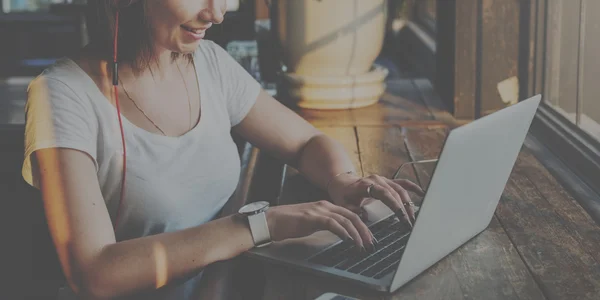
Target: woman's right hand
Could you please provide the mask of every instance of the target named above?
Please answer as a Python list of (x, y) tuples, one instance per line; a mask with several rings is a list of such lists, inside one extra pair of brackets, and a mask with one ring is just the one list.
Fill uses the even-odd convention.
[(343, 207), (336, 205), (322, 199), (322, 201), (298, 204), (271, 207), (266, 213), (266, 217), (272, 240), (276, 241), (307, 236), (317, 231), (326, 230), (330, 231), (344, 240), (353, 240), (356, 245), (364, 250), (373, 250), (375, 239), (370, 231), (357, 214)]

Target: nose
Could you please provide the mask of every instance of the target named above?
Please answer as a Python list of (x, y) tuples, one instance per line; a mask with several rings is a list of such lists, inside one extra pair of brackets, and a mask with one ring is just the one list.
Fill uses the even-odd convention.
[(227, 6), (226, 1), (222, 0), (209, 0), (206, 8), (201, 11), (200, 16), (202, 20), (213, 22), (211, 23), (219, 24), (223, 22), (226, 11)]

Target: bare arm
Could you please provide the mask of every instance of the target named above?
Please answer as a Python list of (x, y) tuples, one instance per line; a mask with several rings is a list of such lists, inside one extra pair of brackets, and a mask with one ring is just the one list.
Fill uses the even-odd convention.
[[(49, 227), (62, 267), (69, 284), (76, 293), (86, 299), (102, 299), (128, 295), (138, 291), (157, 289), (169, 283), (176, 283), (196, 274), (201, 269), (215, 262), (230, 259), (255, 246), (246, 220), (235, 215), (212, 221), (199, 226), (175, 232), (159, 234), (120, 242), (116, 242), (110, 218), (101, 194), (92, 159), (84, 153), (76, 150), (51, 148), (34, 152), (33, 162), (34, 174), (38, 174)], [(367, 228), (356, 215), (346, 209), (323, 201), (319, 202), (273, 207), (267, 211), (266, 216), (271, 236), (274, 241), (305, 236), (320, 230), (328, 230), (344, 239), (352, 238), (359, 247), (363, 247), (363, 240), (372, 246), (372, 237)]]
[(261, 91), (256, 103), (245, 118), (234, 130), (258, 147), (265, 150), (299, 170), (314, 184), (324, 189), (329, 180), (338, 173), (349, 171), (355, 171), (355, 167), (344, 148), (339, 142), (324, 134), (294, 112), (290, 110), (269, 95), (266, 91)]
[(367, 199), (379, 199), (409, 223), (415, 218), (407, 188), (422, 195), (423, 191), (415, 184), (405, 180), (391, 180), (378, 175), (371, 175), (365, 179), (357, 174), (346, 174), (336, 177), (337, 174), (356, 170), (342, 144), (323, 134), (298, 115), (281, 104), (267, 93), (262, 91), (258, 97), (257, 102), (243, 121), (237, 126), (236, 130), (253, 144), (273, 154), (287, 163), (295, 167), (306, 176), (311, 183), (327, 191), (334, 203), (345, 207), (357, 212)]
[(34, 171), (39, 173), (41, 191), (46, 211), (49, 228), (55, 244), (63, 270), (70, 285), (77, 293), (87, 298), (109, 298), (119, 295), (124, 295), (141, 290), (158, 288), (170, 282), (193, 275), (211, 263), (231, 258), (253, 247), (252, 237), (246, 224), (238, 218), (228, 217), (209, 222), (200, 226), (172, 233), (165, 233), (116, 243), (112, 225), (100, 191), (93, 163), (90, 157), (78, 150), (50, 148), (34, 152)]

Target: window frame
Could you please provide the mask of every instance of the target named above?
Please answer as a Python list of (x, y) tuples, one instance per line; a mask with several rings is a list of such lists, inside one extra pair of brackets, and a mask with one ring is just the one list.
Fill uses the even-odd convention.
[[(414, 0), (414, 18), (415, 22), (427, 31), (431, 35), (435, 37), (437, 33), (436, 21), (433, 19), (425, 12), (426, 10), (424, 5), (418, 5), (421, 3), (425, 3), (426, 0)], [(436, 15), (437, 13), (437, 2), (436, 4)], [(403, 0), (406, 1), (408, 0)]]
[[(550, 106), (548, 102), (542, 102), (532, 124), (525, 146), (529, 148), (547, 169), (600, 225), (600, 186), (598, 178), (600, 178), (600, 142)], [(521, 3), (520, 20), (518, 77), (520, 86), (519, 99), (523, 100), (537, 94), (545, 95), (547, 80), (546, 56), (548, 55), (547, 30), (549, 21), (548, 12), (548, 2), (554, 0), (533, 0)], [(437, 14), (437, 22), (454, 12), (440, 10), (440, 2), (445, 0), (438, 0)], [(413, 21), (419, 25), (423, 24), (423, 18), (418, 15), (418, 8), (412, 7)], [(433, 31), (425, 30), (431, 37), (435, 37)], [(442, 36), (437, 36), (436, 43), (440, 40), (448, 37)], [(440, 71), (434, 70), (435, 74)]]
[[(541, 103), (532, 125), (531, 132), (554, 156), (567, 165), (575, 175), (600, 197), (600, 186), (598, 183), (600, 176), (600, 142), (573, 123), (546, 103)], [(555, 174), (555, 176), (561, 177), (566, 174)]]
[[(587, 211), (600, 224), (600, 153), (600, 141), (588, 133), (546, 102), (542, 101), (531, 126), (530, 134), (531, 138), (526, 143), (540, 161)], [(523, 47), (521, 55), (528, 58), (528, 64), (522, 64), (520, 75), (526, 75), (520, 97), (522, 99), (535, 94), (544, 94), (548, 87), (547, 60), (549, 55), (548, 36), (549, 17), (548, 2), (553, 0), (532, 0), (531, 10), (527, 15), (531, 16), (525, 28), (529, 34), (522, 41), (534, 48)]]

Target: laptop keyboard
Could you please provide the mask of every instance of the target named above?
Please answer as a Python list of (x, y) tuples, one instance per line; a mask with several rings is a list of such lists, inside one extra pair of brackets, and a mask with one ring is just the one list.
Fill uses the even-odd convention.
[(369, 227), (375, 237), (379, 242), (375, 247), (375, 251), (371, 253), (361, 253), (355, 246), (352, 241), (342, 242), (320, 253), (308, 260), (313, 263), (335, 268), (356, 274), (379, 279), (396, 270), (405, 248), (410, 232), (410, 227), (403, 222), (398, 220), (397, 216), (391, 216)]

